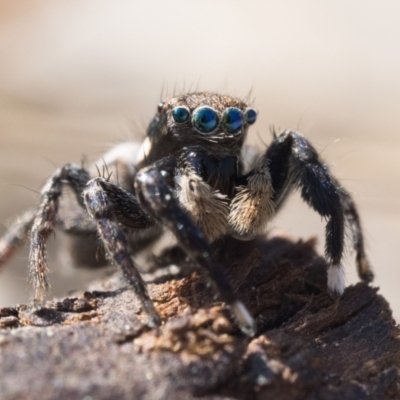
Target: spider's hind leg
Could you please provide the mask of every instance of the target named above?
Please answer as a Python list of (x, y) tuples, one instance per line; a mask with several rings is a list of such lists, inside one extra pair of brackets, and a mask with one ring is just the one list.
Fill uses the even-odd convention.
[(58, 169), (47, 181), (41, 192), (41, 202), (35, 214), (32, 225), (30, 236), (31, 241), (30, 245), (29, 266), (30, 279), (34, 288), (34, 303), (39, 304), (44, 301), (44, 296), (49, 288), (49, 283), (47, 277), (48, 266), (46, 252), (46, 242), (49, 235), (53, 233), (56, 226), (59, 206), (59, 201), (62, 194), (63, 185), (68, 184), (74, 192), (79, 205), (83, 207), (82, 191), (90, 177), (87, 171), (73, 164), (68, 164), (63, 167)]
[(26, 212), (17, 218), (13, 223), (4, 236), (0, 238), (0, 269), (12, 258), (16, 250), (22, 246), (25, 242), (28, 236), (35, 216), (35, 210), (31, 210)]
[(353, 247), (356, 253), (356, 261), (358, 274), (361, 279), (365, 282), (372, 282), (374, 278), (374, 274), (366, 255), (364, 242), (364, 238), (363, 234), (359, 215), (357, 209), (353, 200), (349, 194), (342, 189), (341, 194), (343, 207), (347, 222), (350, 228), (352, 233)]
[(341, 264), (343, 255), (344, 247), (345, 219), (347, 220), (353, 232), (354, 244), (357, 254), (357, 264), (360, 277), (366, 281), (372, 280), (372, 273), (365, 255), (363, 236), (359, 218), (353, 201), (350, 196), (338, 183), (332, 176), (328, 168), (322, 162), (310, 142), (297, 132), (285, 131), (277, 136), (267, 151), (266, 156), (269, 161), (269, 166), (274, 192), (274, 201), (278, 209), (292, 188), (300, 187), (302, 198), (323, 217), (327, 219), (325, 252), (330, 264), (328, 271), (328, 290), (334, 294), (342, 294), (345, 287), (345, 280), (343, 268)]

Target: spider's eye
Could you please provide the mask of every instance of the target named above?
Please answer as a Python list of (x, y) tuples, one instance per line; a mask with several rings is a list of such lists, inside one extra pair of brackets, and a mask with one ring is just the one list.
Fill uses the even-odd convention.
[(188, 121), (190, 114), (190, 112), (188, 108), (183, 106), (179, 106), (173, 109), (172, 115), (175, 122), (179, 124)]
[(160, 102), (157, 107), (157, 110), (160, 114), (162, 110), (165, 103), (166, 102)]
[(194, 112), (192, 119), (193, 126), (201, 133), (210, 133), (214, 131), (218, 126), (219, 120), (218, 116), (215, 110), (208, 106), (204, 106), (196, 109)]
[(243, 126), (243, 114), (241, 110), (237, 108), (233, 107), (226, 109), (223, 116), (223, 125), (226, 132), (230, 134), (235, 134), (239, 132), (242, 128)]
[(246, 119), (247, 123), (251, 125), (252, 124), (256, 121), (257, 117), (257, 112), (253, 109), (248, 109), (246, 112)]

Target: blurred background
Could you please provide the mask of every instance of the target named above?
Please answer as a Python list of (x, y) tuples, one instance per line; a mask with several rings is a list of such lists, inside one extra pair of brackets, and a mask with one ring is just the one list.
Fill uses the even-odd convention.
[[(141, 139), (162, 95), (194, 90), (217, 91), (244, 97), (250, 92), (260, 117), (252, 129), (249, 141), (263, 147), (271, 141), (270, 126), (298, 129), (309, 138), (340, 180), (354, 197), (360, 209), (368, 246), (368, 253), (376, 273), (375, 283), (391, 305), (396, 319), (400, 320), (399, 284), (400, 280), (400, 92), (400, 4), (397, 0), (352, 2), (286, 1), (219, 0), (185, 1), (89, 1), (1, 0), (0, 9), (0, 235), (20, 212), (39, 203), (38, 192), (45, 180), (57, 167), (69, 162), (79, 162), (84, 155), (92, 162), (111, 146), (122, 141)], [(303, 203), (297, 194), (269, 226), (282, 228), (295, 237), (319, 236), (319, 250), (323, 252), (324, 226), (320, 218)], [(5, 268), (0, 277), (0, 307), (28, 301), (30, 291), (26, 281), (27, 253), (26, 248)], [(60, 295), (92, 279), (96, 273), (72, 269), (68, 262), (61, 262), (62, 248), (53, 244), (50, 259), (53, 294)], [(349, 251), (346, 257), (346, 275), (348, 284), (356, 282), (354, 255)], [(54, 242), (59, 242), (62, 235), (58, 234)]]

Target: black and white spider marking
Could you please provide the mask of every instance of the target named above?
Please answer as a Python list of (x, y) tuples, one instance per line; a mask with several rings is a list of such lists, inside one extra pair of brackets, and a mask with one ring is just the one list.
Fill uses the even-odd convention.
[[(41, 192), (41, 203), (37, 209), (24, 214), (19, 221), (0, 241), (0, 265), (4, 264), (16, 248), (30, 235), (29, 273), (34, 289), (34, 303), (41, 304), (48, 289), (46, 251), (45, 247), (48, 236), (57, 228), (78, 235), (90, 233), (99, 235), (108, 252), (108, 257), (122, 269), (124, 276), (140, 299), (152, 325), (160, 325), (160, 319), (148, 294), (145, 283), (131, 255), (131, 232), (143, 232), (147, 238), (157, 237), (163, 225), (173, 232), (182, 248), (199, 269), (207, 273), (224, 301), (229, 305), (243, 331), (251, 335), (256, 330), (253, 319), (226, 279), (223, 268), (213, 255), (210, 243), (227, 234), (243, 240), (251, 239), (264, 230), (268, 221), (279, 211), (292, 189), (299, 188), (303, 199), (326, 220), (326, 256), (330, 264), (328, 271), (328, 289), (334, 294), (342, 295), (345, 285), (342, 262), (346, 222), (351, 229), (359, 276), (363, 281), (371, 282), (373, 275), (365, 254), (364, 243), (358, 212), (351, 197), (330, 173), (310, 143), (298, 132), (284, 131), (275, 137), (264, 153), (247, 161), (243, 144), (249, 127), (256, 121), (257, 113), (243, 102), (233, 97), (205, 92), (172, 97), (159, 104), (157, 113), (151, 122), (143, 145), (128, 143), (117, 146), (105, 155), (103, 159), (108, 168), (118, 172), (118, 181), (100, 177), (92, 178), (92, 174), (80, 166), (69, 164), (57, 170), (48, 180)], [(64, 185), (69, 185), (75, 193), (78, 205), (65, 218), (59, 217), (59, 203)]]

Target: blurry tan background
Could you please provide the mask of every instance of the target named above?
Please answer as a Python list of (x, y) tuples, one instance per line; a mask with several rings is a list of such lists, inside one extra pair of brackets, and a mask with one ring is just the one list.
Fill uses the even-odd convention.
[[(270, 141), (269, 126), (299, 129), (312, 141), (339, 178), (354, 196), (360, 208), (368, 244), (369, 255), (376, 272), (376, 284), (391, 304), (396, 318), (400, 321), (400, 216), (400, 3), (396, 1), (238, 1), (230, 0), (208, 1), (83, 1), (68, 0), (56, 2), (1, 0), (0, 9), (0, 234), (4, 232), (8, 222), (23, 210), (38, 203), (37, 191), (56, 167), (70, 161), (79, 162), (84, 154), (93, 162), (112, 144), (142, 136), (146, 125), (155, 111), (163, 88), (165, 93), (195, 89), (219, 91), (244, 96), (251, 90), (260, 114), (249, 140), (261, 144)], [(324, 224), (296, 195), (269, 227), (282, 227), (292, 235), (305, 238), (317, 234), (322, 253)], [(0, 306), (27, 301), (29, 294), (26, 278), (27, 252), (25, 248), (0, 275)], [(93, 273), (63, 267), (53, 250), (51, 258), (53, 294), (61, 294), (93, 278)], [(350, 251), (346, 258), (347, 283), (357, 282), (353, 255)]]

